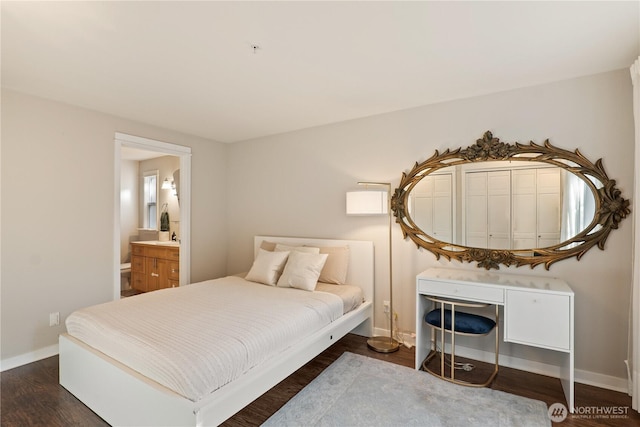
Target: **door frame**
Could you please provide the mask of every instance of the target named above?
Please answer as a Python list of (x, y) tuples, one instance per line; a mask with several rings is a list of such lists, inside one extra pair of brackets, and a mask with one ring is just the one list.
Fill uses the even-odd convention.
[(115, 158), (114, 165), (114, 260), (113, 274), (114, 290), (113, 299), (116, 300), (121, 298), (120, 269), (120, 211), (121, 147), (128, 147), (157, 152), (164, 155), (170, 155), (180, 157), (180, 181), (179, 185), (180, 203), (180, 235), (179, 282), (182, 286), (190, 283), (190, 252), (191, 226), (190, 222), (191, 214), (191, 148), (184, 146), (117, 132), (116, 131), (114, 141)]

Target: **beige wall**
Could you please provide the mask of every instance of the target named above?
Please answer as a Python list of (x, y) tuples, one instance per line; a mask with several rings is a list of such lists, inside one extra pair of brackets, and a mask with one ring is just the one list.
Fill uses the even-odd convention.
[(193, 281), (224, 275), (226, 268), (226, 209), (220, 201), (226, 199), (226, 145), (35, 97), (2, 89), (1, 226), (1, 339), (2, 361), (35, 352), (56, 344), (58, 335), (65, 327), (49, 327), (49, 312), (60, 312), (62, 320), (77, 308), (111, 300), (113, 295), (114, 235), (114, 134), (120, 132), (192, 147), (192, 212), (191, 277)]
[(130, 242), (137, 239), (139, 224), (138, 216), (140, 203), (139, 200), (139, 189), (140, 185), (139, 172), (139, 161), (133, 160), (123, 160), (121, 163), (121, 176), (120, 185), (121, 189), (120, 222), (120, 262), (130, 262)]
[[(245, 271), (251, 266), (253, 234), (264, 234), (374, 240), (376, 248), (376, 327), (384, 327), (381, 301), (388, 298), (387, 228), (385, 219), (377, 217), (346, 217), (345, 212), (345, 192), (354, 189), (358, 180), (388, 181), (397, 186), (402, 173), (439, 150), (470, 145), (488, 129), (503, 141), (542, 142), (547, 138), (556, 146), (579, 150), (592, 160), (603, 158), (605, 168), (627, 198), (631, 197), (633, 178), (633, 128), (631, 83), (627, 69), (588, 77), (397, 112), (233, 144), (229, 149), (229, 196), (228, 201), (229, 273)], [(520, 268), (516, 273), (529, 275), (556, 276), (569, 282), (576, 294), (576, 369), (618, 378), (627, 378), (623, 361), (627, 356), (628, 306), (631, 277), (631, 221), (627, 219), (608, 239), (605, 251), (590, 250), (579, 263), (575, 258), (552, 265), (551, 270)], [(394, 226), (394, 305), (399, 314), (400, 330), (415, 331), (415, 275), (426, 268), (436, 266), (475, 269), (474, 265), (437, 261), (431, 253), (416, 249), (412, 243), (403, 240), (399, 227)], [(503, 354), (550, 364), (559, 362), (553, 353), (505, 343), (500, 350)]]

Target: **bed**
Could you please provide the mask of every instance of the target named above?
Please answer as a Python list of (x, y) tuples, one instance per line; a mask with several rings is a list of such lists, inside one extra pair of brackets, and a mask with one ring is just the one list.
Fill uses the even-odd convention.
[[(195, 426), (218, 425), (292, 373), (349, 332), (367, 336), (372, 335), (373, 267), (373, 242), (264, 236), (254, 236), (254, 265), (248, 275), (255, 274), (254, 268), (269, 250), (276, 257), (274, 245), (278, 246), (280, 252), (296, 247), (319, 247), (327, 249), (348, 247), (348, 262), (345, 282), (360, 287), (363, 302), (354, 309), (340, 293), (348, 286), (319, 283), (313, 293), (303, 289), (281, 289), (244, 280), (242, 275), (185, 286), (178, 289), (160, 291), (81, 310), (68, 317), (68, 333), (60, 335), (60, 384), (100, 416), (112, 425)], [(129, 336), (128, 325), (125, 305), (133, 305), (135, 315), (155, 325), (153, 310), (167, 304), (168, 299), (182, 320), (178, 323), (170, 317), (159, 327), (166, 336), (185, 335), (179, 328), (190, 327), (197, 342), (210, 341), (206, 356), (185, 361), (193, 368), (190, 379), (177, 381), (180, 372), (190, 371), (178, 361), (186, 359), (182, 349), (191, 344), (178, 344), (172, 349), (153, 336), (146, 342), (136, 335), (108, 346), (110, 336), (118, 335)], [(255, 341), (242, 344), (228, 355), (210, 349), (235, 345), (233, 340), (224, 337), (249, 329), (256, 329)], [(225, 315), (225, 304), (235, 313), (232, 323), (222, 328), (207, 330), (196, 323), (190, 324), (192, 316), (183, 313), (197, 312), (207, 324), (218, 324)], [(204, 308), (211, 292), (231, 288), (234, 293), (213, 309)], [(271, 329), (277, 332), (276, 317), (299, 311), (296, 318), (283, 317), (280, 322), (299, 330), (278, 332), (276, 340), (268, 336)], [(105, 325), (92, 323), (91, 316), (102, 311), (113, 320)], [(299, 310), (284, 300), (280, 293), (286, 293), (296, 299), (309, 297), (298, 304)], [(146, 347), (148, 342), (158, 344), (151, 351), (153, 356), (145, 356), (136, 346)], [(245, 294), (252, 294), (255, 300), (236, 306), (231, 305)], [(242, 364), (226, 372), (228, 358), (242, 360)], [(185, 304), (189, 298), (199, 300), (200, 309)], [(261, 306), (273, 307), (274, 313), (259, 313)], [(273, 301), (266, 303), (270, 291), (279, 292)], [(178, 330), (171, 329), (173, 322), (180, 325)], [(281, 280), (286, 278), (288, 270), (286, 265)], [(153, 367), (156, 361), (162, 369)]]

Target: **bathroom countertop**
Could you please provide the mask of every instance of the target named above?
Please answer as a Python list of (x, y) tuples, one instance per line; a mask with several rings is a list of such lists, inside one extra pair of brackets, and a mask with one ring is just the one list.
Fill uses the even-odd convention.
[(172, 246), (179, 247), (179, 242), (175, 241), (136, 241), (131, 243), (140, 244), (150, 245), (165, 246)]

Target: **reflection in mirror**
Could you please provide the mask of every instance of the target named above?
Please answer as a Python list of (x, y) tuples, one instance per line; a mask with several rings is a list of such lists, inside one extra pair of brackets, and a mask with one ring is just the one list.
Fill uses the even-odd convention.
[[(582, 179), (571, 173), (565, 173), (563, 183), (563, 192), (561, 217), (561, 232), (560, 241), (563, 242), (572, 238), (587, 228), (595, 216), (595, 199), (594, 194)], [(578, 243), (572, 243), (566, 247), (574, 247)]]
[(145, 171), (143, 174), (143, 186), (142, 190), (143, 198), (142, 202), (143, 220), (143, 228), (150, 229), (157, 229), (158, 215), (157, 203), (158, 185), (158, 173), (157, 169), (152, 171)]
[(585, 229), (593, 220), (595, 213), (595, 199), (593, 191), (581, 178), (560, 168), (542, 163), (499, 161), (479, 164), (450, 166), (422, 178), (409, 193), (409, 215), (417, 226), (426, 234), (444, 242), (481, 248), (529, 250), (551, 246), (570, 239)]
[(414, 186), (409, 195), (409, 213), (418, 227), (427, 234), (445, 242), (458, 243), (454, 218), (455, 218), (456, 192), (454, 181), (454, 168), (450, 167), (443, 169), (436, 174), (426, 176)]
[(621, 197), (614, 180), (608, 179), (600, 159), (593, 164), (577, 150), (573, 152), (555, 147), (547, 141), (542, 145), (506, 144), (487, 131), (473, 146), (438, 153), (422, 163), (417, 163), (409, 173), (404, 173), (401, 181), (392, 198), (392, 208), (405, 237), (409, 237), (417, 245), (445, 258), (478, 263), (482, 268), (498, 268), (498, 264), (535, 266), (543, 263), (546, 268), (558, 260), (575, 256), (579, 259), (589, 249), (596, 244), (602, 250), (609, 232), (617, 227), (619, 222), (629, 214), (629, 201)]

